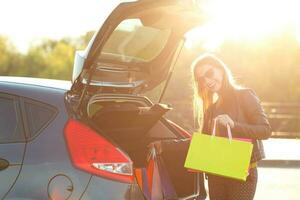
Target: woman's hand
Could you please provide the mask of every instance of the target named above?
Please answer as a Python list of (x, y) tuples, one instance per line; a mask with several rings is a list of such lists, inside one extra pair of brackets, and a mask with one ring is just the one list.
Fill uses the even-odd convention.
[(224, 126), (228, 125), (227, 124), (232, 128), (234, 128), (234, 122), (230, 117), (230, 116), (226, 114), (221, 114), (223, 115), (219, 115), (215, 118), (216, 122), (222, 124)]
[(162, 142), (160, 141), (156, 141), (151, 143), (148, 145), (148, 148), (153, 148), (154, 147), (156, 151), (157, 154), (161, 154), (162, 152)]

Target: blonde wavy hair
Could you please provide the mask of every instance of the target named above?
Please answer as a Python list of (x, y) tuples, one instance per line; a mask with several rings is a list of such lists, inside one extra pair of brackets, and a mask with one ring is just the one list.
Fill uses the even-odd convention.
[(214, 55), (209, 53), (204, 53), (206, 54), (201, 55), (194, 60), (191, 66), (192, 72), (192, 73), (194, 96), (193, 100), (194, 112), (195, 119), (198, 126), (201, 130), (203, 124), (203, 120), (204, 114), (207, 110), (214, 102), (214, 94), (208, 90), (204, 88), (201, 88), (197, 81), (197, 78), (195, 73), (196, 69), (204, 65), (208, 64), (214, 67), (216, 67), (222, 70), (223, 72), (223, 79), (220, 94), (226, 98), (227, 97), (234, 94), (233, 93), (234, 89), (242, 87), (238, 85), (235, 82), (231, 72), (225, 64), (225, 63), (218, 58)]

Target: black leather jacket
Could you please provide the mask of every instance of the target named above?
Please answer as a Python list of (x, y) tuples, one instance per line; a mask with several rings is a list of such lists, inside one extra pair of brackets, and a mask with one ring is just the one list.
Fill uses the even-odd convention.
[[(258, 98), (252, 89), (236, 89), (232, 98), (230, 98), (229, 104), (226, 105), (227, 108), (224, 114), (228, 114), (234, 121), (235, 126), (232, 130), (233, 137), (242, 138), (248, 138), (252, 139), (253, 147), (251, 162), (255, 162), (265, 158), (264, 148), (261, 140), (269, 138), (271, 134), (271, 129), (269, 123)], [(162, 146), (163, 151), (171, 151), (178, 152), (183, 151), (187, 153), (188, 147), (189, 147), (190, 139), (186, 139), (182, 140), (175, 140), (163, 141)], [(204, 120), (202, 129), (202, 133), (211, 134), (213, 126), (212, 119), (215, 117), (213, 111), (213, 107), (207, 109), (207, 111), (204, 115)], [(226, 131), (225, 127), (219, 127), (221, 133)]]
[[(251, 162), (259, 161), (265, 157), (263, 146), (261, 140), (269, 138), (271, 134), (271, 129), (266, 116), (255, 93), (250, 89), (240, 89), (238, 90), (234, 90), (233, 98), (230, 98), (229, 105), (227, 103), (224, 113), (228, 114), (234, 121), (235, 125), (232, 131), (233, 137), (246, 138), (251, 138), (254, 146), (252, 153)], [(175, 186), (176, 190), (182, 188), (182, 184), (188, 187), (184, 188), (194, 188), (188, 185), (192, 182), (190, 179), (191, 173), (187, 173), (185, 168), (183, 166), (184, 161), (189, 147), (190, 139), (185, 139), (183, 140), (175, 140), (163, 141), (162, 146), (163, 155), (165, 153), (166, 157), (173, 160), (166, 160), (167, 166), (174, 170), (168, 169), (173, 181), (175, 180)], [(204, 116), (204, 120), (202, 133), (211, 134), (212, 132), (212, 119), (216, 113), (212, 112), (212, 108), (207, 110)], [(200, 193), (205, 198), (206, 194), (204, 187), (203, 173), (200, 173)], [(182, 191), (183, 195), (187, 193), (187, 191)], [(221, 126), (220, 131), (225, 131), (222, 128)]]
[[(271, 129), (269, 123), (261, 105), (259, 100), (253, 90), (249, 89), (234, 89), (234, 95), (229, 99), (227, 99), (227, 103), (221, 106), (222, 110), (219, 109), (217, 114), (216, 111), (215, 106), (211, 106), (207, 111), (204, 116), (204, 120), (202, 132), (207, 134), (211, 134), (213, 126), (212, 119), (218, 114), (225, 114), (229, 115), (234, 122), (234, 128), (232, 129), (232, 133), (233, 137), (242, 138), (247, 138), (252, 139), (253, 147), (251, 162), (255, 162), (260, 160), (265, 157), (263, 146), (261, 140), (269, 138), (271, 134)], [(220, 131), (226, 132), (225, 127), (220, 127)]]

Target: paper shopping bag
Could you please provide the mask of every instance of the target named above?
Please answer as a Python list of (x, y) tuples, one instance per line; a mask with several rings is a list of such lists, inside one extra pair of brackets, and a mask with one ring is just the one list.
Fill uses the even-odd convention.
[(248, 173), (248, 169), (250, 162), (253, 146), (253, 144), (249, 142), (232, 139), (231, 132), (230, 133), (230, 138), (218, 137), (214, 135), (208, 135), (196, 133), (192, 136), (192, 139), (190, 145), (185, 163), (185, 167), (190, 169), (203, 171), (204, 172), (222, 176), (241, 180), (245, 181), (247, 177)]
[(135, 173), (138, 185), (139, 185), (143, 192), (143, 193), (147, 200), (156, 200), (169, 199), (176, 198), (176, 193), (165, 166), (163, 161), (160, 155), (156, 155), (156, 153), (154, 149), (152, 149), (149, 156), (148, 163), (147, 167), (138, 169), (135, 170)]

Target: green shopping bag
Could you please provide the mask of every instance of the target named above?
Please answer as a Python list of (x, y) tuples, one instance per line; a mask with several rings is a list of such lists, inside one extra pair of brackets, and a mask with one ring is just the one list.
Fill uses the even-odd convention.
[(249, 142), (232, 139), (231, 131), (229, 125), (227, 127), (228, 134), (228, 138), (221, 137), (215, 136), (215, 130), (216, 122), (214, 122), (213, 135), (208, 135), (197, 133), (193, 134), (192, 138), (185, 163), (185, 167), (190, 169), (203, 171), (204, 172), (222, 176), (241, 180), (245, 181), (248, 175), (248, 171), (253, 145), (251, 142)]

